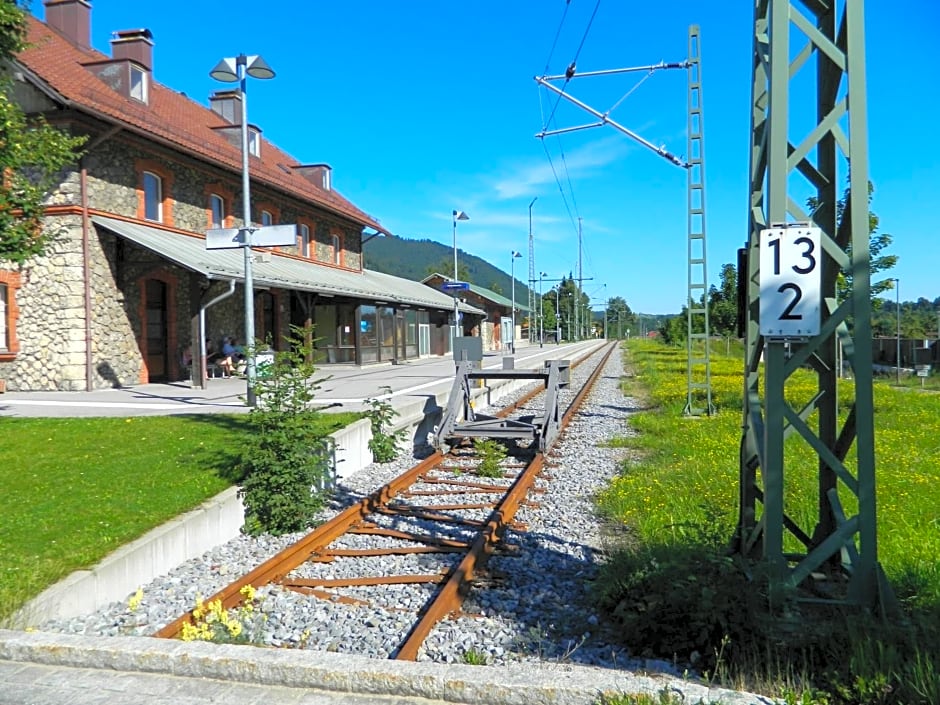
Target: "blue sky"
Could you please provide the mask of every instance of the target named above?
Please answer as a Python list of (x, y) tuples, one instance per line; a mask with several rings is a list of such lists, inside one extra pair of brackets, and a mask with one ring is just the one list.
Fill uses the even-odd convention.
[[(622, 295), (635, 312), (677, 313), (686, 299), (686, 172), (607, 126), (540, 140), (534, 138), (555, 101), (532, 80), (534, 75), (562, 73), (577, 53), (579, 71), (632, 67), (686, 59), (689, 24), (701, 25), (709, 284), (746, 239), (752, 3), (736, 0), (674, 0), (668, 3), (582, 0), (566, 0), (414, 0), (272, 1), (267, 3), (93, 0), (92, 44), (107, 53), (111, 31), (146, 27), (154, 33), (155, 79), (205, 104), (211, 91), (227, 87), (210, 79), (207, 72), (224, 56), (260, 53), (278, 74), (274, 81), (249, 81), (249, 118), (271, 140), (303, 162), (332, 164), (334, 187), (398, 236), (452, 243), (452, 209), (466, 210), (471, 219), (458, 225), (458, 247), (509, 271), (511, 250), (523, 252), (514, 269), (520, 282), (528, 278), (528, 203), (538, 197), (532, 209), (536, 271), (553, 280), (578, 270), (577, 218), (581, 218), (584, 289), (594, 300)], [(940, 2), (912, 0), (900, 11), (896, 4), (870, 0), (866, 4), (870, 166), (875, 193), (872, 207), (895, 240), (890, 250), (901, 259), (890, 276), (899, 276), (902, 300), (940, 297), (940, 250), (936, 244), (940, 158), (931, 138), (940, 102), (931, 85)], [(679, 155), (686, 155), (686, 71), (679, 70), (574, 80), (568, 90), (602, 112), (621, 101), (610, 116), (649, 141)], [(582, 125), (594, 119), (562, 100), (554, 114), (554, 127)], [(33, 11), (42, 19), (41, 0), (33, 0)]]

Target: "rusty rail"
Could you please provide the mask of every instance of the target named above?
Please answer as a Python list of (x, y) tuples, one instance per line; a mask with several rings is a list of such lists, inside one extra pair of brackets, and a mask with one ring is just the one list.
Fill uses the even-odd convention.
[[(339, 585), (328, 581), (287, 578), (289, 573), (307, 561), (326, 562), (342, 557), (387, 555), (401, 553), (466, 551), (466, 555), (454, 569), (444, 574), (342, 581), (346, 584), (428, 582), (443, 583), (436, 596), (425, 609), (394, 656), (399, 660), (415, 659), (420, 646), (436, 622), (461, 606), (463, 590), (498, 544), (543, 467), (543, 454), (537, 453), (508, 487), (485, 483), (427, 477), (428, 473), (444, 464), (445, 456), (436, 452), (360, 501), (344, 510), (250, 572), (208, 598), (207, 602), (219, 600), (227, 610), (242, 602), (241, 589), (248, 584), (256, 588), (274, 582), (281, 582), (287, 587), (319, 597), (353, 604), (361, 601), (325, 593), (321, 588)], [(506, 493), (497, 505), (485, 504), (480, 508), (494, 507), (486, 522), (461, 519), (433, 512), (444, 507), (416, 507), (389, 505), (394, 497), (427, 494), (408, 490), (420, 480), (424, 483), (466, 487), (470, 493)], [(365, 520), (369, 514), (398, 513), (479, 528), (473, 543), (377, 527)], [(425, 547), (408, 547), (374, 550), (326, 549), (332, 542), (346, 533), (374, 534), (423, 543)], [(562, 429), (568, 423), (596, 380), (615, 346), (610, 345), (596, 369), (563, 416)], [(184, 624), (192, 622), (192, 612), (187, 612), (157, 632), (155, 636), (163, 638), (178, 638)], [(507, 415), (543, 391), (536, 389), (499, 412), (500, 417)]]
[[(470, 549), (431, 602), (402, 644), (394, 658), (398, 660), (416, 660), (419, 649), (435, 625), (450, 613), (459, 609), (463, 601), (466, 586), (472, 582), (476, 570), (482, 567), (512, 522), (520, 505), (524, 500), (544, 466), (544, 453), (537, 453), (526, 467), (517, 477), (506, 494), (491, 514), (485, 526), (474, 541)], [(614, 346), (610, 346), (596, 368), (563, 415), (562, 430), (568, 424), (592, 388), (609, 358)]]

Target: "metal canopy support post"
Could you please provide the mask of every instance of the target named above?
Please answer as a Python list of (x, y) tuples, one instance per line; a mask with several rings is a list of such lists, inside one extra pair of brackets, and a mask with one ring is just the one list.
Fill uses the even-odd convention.
[[(771, 594), (776, 597), (795, 588), (813, 588), (816, 601), (892, 609), (892, 595), (877, 560), (870, 298), (868, 175), (863, 0), (845, 0), (823, 3), (806, 0), (755, 0), (749, 222), (750, 228), (746, 259), (747, 272), (744, 429), (740, 447), (740, 515), (735, 542), (738, 553), (771, 567)], [(820, 285), (815, 297), (819, 324), (802, 337), (788, 333), (775, 338), (770, 330), (804, 322), (793, 298), (797, 280), (777, 286), (781, 279), (813, 269)], [(796, 487), (790, 470), (808, 453), (817, 460), (817, 514), (814, 526), (800, 527), (791, 508), (805, 488)], [(854, 397), (840, 429), (838, 416), (836, 350), (840, 339), (855, 379)], [(796, 232), (795, 221), (819, 228), (819, 246), (802, 236), (793, 266), (779, 255), (788, 232)], [(852, 274), (852, 292), (844, 302), (836, 299), (836, 281), (841, 269)], [(817, 104), (815, 121), (789, 120), (795, 106)], [(813, 373), (814, 390), (792, 382), (793, 373), (807, 368)], [(836, 207), (841, 179), (847, 179), (847, 202), (840, 220)], [(856, 504), (839, 500), (845, 492), (857, 498), (857, 514), (846, 518), (841, 507)], [(799, 201), (809, 189), (817, 206), (808, 214)], [(766, 378), (762, 390), (758, 376), (762, 359)], [(855, 328), (850, 337), (845, 320), (851, 316)], [(811, 585), (819, 574), (828, 577), (824, 584)], [(803, 94), (811, 86), (816, 96)]]
[(714, 411), (711, 389), (710, 350), (710, 326), (709, 322), (706, 245), (704, 135), (701, 75), (700, 30), (696, 24), (689, 27), (688, 89), (688, 164), (687, 173), (688, 195), (687, 201), (688, 231), (687, 354), (687, 402), (683, 414), (690, 416), (712, 415)]

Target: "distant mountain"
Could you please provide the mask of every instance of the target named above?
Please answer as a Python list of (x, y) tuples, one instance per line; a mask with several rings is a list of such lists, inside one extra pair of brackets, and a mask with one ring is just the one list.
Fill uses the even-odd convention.
[[(412, 240), (394, 237), (375, 237), (364, 245), (364, 266), (369, 269), (416, 281), (420, 281), (434, 271), (447, 276), (453, 276), (453, 248), (430, 240)], [(511, 297), (512, 291), (511, 276), (482, 259), (458, 248), (458, 266), (461, 272), (465, 271), (470, 282), (501, 294), (507, 298)], [(515, 268), (516, 278), (515, 295), (517, 302), (526, 305), (528, 300), (528, 289), (524, 282), (527, 276), (523, 258), (519, 259)], [(446, 270), (441, 266), (447, 262)]]

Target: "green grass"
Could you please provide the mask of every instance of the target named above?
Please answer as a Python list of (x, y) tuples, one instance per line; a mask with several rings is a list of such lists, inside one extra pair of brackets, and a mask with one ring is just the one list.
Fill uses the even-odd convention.
[[(686, 392), (686, 351), (647, 341), (630, 341), (629, 364), (634, 374), (624, 382), (627, 393), (640, 393), (649, 409), (630, 418), (639, 435), (615, 439), (614, 444), (638, 451), (598, 500), (603, 512), (624, 527), (630, 545), (611, 562), (601, 591), (614, 619), (624, 621), (624, 632), (648, 633), (657, 640), (675, 624), (671, 651), (666, 643), (658, 644), (663, 657), (698, 649), (715, 674), (770, 685), (780, 694), (822, 683), (833, 688), (832, 702), (940, 702), (940, 664), (934, 644), (940, 642), (940, 502), (940, 395), (892, 386), (893, 378), (877, 382), (874, 389), (878, 504), (879, 558), (905, 610), (905, 628), (895, 633), (874, 619), (860, 625), (852, 614), (795, 613), (800, 638), (773, 636), (792, 648), (788, 655), (762, 641), (760, 581), (740, 582), (740, 567), (729, 563), (723, 550), (737, 522), (738, 450), (741, 433), (742, 357), (724, 355), (724, 345), (712, 353), (713, 398), (721, 411), (715, 417), (691, 419), (682, 416)], [(785, 507), (803, 528), (812, 532), (816, 516), (816, 456), (796, 434), (788, 440)], [(798, 372), (788, 385), (787, 395), (797, 408), (812, 396), (814, 380), (809, 373)], [(851, 380), (839, 385), (841, 412), (845, 414), (853, 391)], [(717, 640), (733, 631), (736, 638), (719, 660)], [(849, 515), (856, 509), (848, 492), (840, 493)], [(786, 549), (798, 548), (792, 539)]]
[[(231, 484), (224, 478), (239, 456), (241, 435), (247, 430), (248, 415), (207, 415), (112, 418), (22, 418), (0, 417), (0, 483), (4, 498), (0, 521), (0, 620), (8, 616), (26, 601), (76, 569), (89, 568), (112, 551), (166, 521), (201, 504)], [(356, 414), (321, 415), (326, 434), (360, 418)]]

